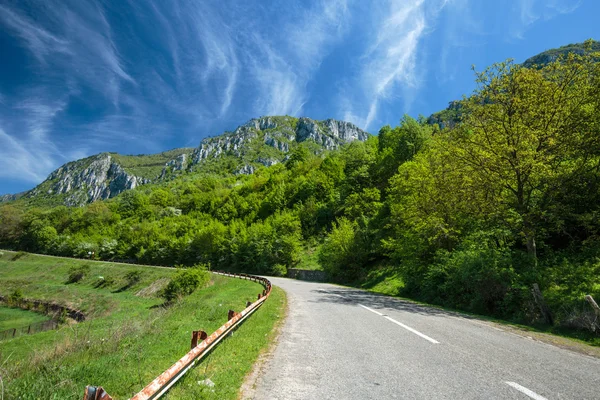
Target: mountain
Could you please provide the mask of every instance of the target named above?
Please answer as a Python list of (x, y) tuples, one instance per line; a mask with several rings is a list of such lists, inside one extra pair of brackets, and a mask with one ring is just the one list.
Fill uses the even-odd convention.
[[(600, 52), (600, 42), (596, 41), (589, 41), (589, 43), (583, 43), (571, 44), (557, 48), (547, 50), (525, 60), (521, 65), (527, 68), (539, 68), (556, 61), (559, 57), (564, 56), (570, 53), (583, 54), (587, 51), (594, 52)], [(460, 101), (451, 101), (446, 109), (437, 112), (429, 116), (427, 120), (430, 125), (437, 124), (441, 129), (451, 128), (460, 122), (462, 107)]]
[(600, 42), (596, 41), (591, 41), (589, 44), (589, 48), (586, 48), (587, 43), (581, 43), (565, 45), (558, 48), (547, 50), (525, 60), (522, 65), (528, 68), (543, 66), (555, 61), (560, 57), (572, 53), (583, 55), (587, 51), (596, 52), (600, 51)]
[(30, 191), (17, 195), (5, 195), (0, 197), (0, 201), (11, 201), (21, 198), (32, 203), (45, 204), (63, 204), (69, 206), (80, 206), (101, 199), (107, 199), (138, 186), (176, 178), (178, 176), (196, 171), (242, 174), (251, 174), (258, 168), (283, 162), (287, 159), (288, 153), (301, 143), (305, 143), (316, 154), (337, 148), (346, 143), (356, 140), (364, 141), (371, 135), (350, 123), (329, 119), (323, 121), (285, 116), (268, 116), (251, 120), (232, 131), (216, 136), (203, 139), (197, 148), (182, 148), (151, 155), (123, 155), (116, 153), (102, 153), (65, 164), (51, 173), (45, 181)]

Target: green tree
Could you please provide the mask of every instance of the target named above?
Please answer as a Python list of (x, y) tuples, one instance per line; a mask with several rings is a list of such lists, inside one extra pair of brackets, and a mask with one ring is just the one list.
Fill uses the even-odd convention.
[(376, 176), (379, 187), (387, 186), (388, 180), (397, 172), (399, 166), (403, 163), (410, 160), (425, 147), (431, 136), (433, 128), (425, 123), (421, 124), (406, 114), (400, 122), (399, 126), (393, 129), (389, 126), (385, 126), (380, 129), (378, 137), (378, 159), (376, 167)]
[(556, 187), (587, 169), (597, 168), (598, 138), (597, 128), (599, 104), (598, 87), (599, 65), (588, 56), (570, 55), (540, 69), (528, 69), (510, 62), (497, 64), (477, 74), (478, 87), (474, 94), (463, 102), (464, 115), (462, 127), (451, 132), (452, 153), (458, 163), (466, 167), (479, 191), (486, 193), (487, 201), (496, 204), (497, 218), (510, 225), (523, 237), (528, 253), (537, 265), (537, 242), (540, 231), (540, 223), (553, 200)]

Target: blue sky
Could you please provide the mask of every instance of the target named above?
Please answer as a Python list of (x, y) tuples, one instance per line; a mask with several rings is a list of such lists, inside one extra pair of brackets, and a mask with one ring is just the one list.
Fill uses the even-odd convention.
[(312, 0), (308, 1), (224, 0), (183, 1), (169, 0), (81, 0), (65, 1), (0, 0), (0, 194), (18, 192), (34, 187), (65, 162), (106, 151), (134, 154), (161, 152), (176, 147), (197, 146), (202, 138), (231, 130), (251, 118), (264, 115), (288, 115), (349, 120), (375, 134), (383, 124), (396, 125), (404, 113), (428, 115), (445, 107), (448, 102), (470, 92), (474, 86), (471, 65), (481, 68), (510, 57), (519, 62), (546, 49), (599, 37), (600, 2), (596, 0)]

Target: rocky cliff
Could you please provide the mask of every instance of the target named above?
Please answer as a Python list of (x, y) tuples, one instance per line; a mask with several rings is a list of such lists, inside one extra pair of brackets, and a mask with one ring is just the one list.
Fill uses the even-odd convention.
[[(83, 159), (67, 163), (50, 174), (46, 180), (35, 188), (21, 195), (27, 200), (78, 206), (98, 200), (111, 198), (122, 192), (148, 183), (169, 179), (192, 172), (204, 170), (222, 173), (251, 174), (263, 166), (271, 166), (286, 160), (287, 154), (296, 146), (304, 142), (311, 142), (315, 152), (332, 150), (354, 140), (367, 140), (369, 134), (350, 123), (331, 119), (318, 121), (307, 118), (285, 117), (263, 117), (251, 120), (230, 132), (218, 136), (206, 138), (194, 149), (176, 149), (163, 153), (151, 155), (126, 156), (114, 153), (103, 153)], [(16, 195), (1, 196), (0, 201), (11, 201), (17, 199)], [(218, 161), (228, 159), (227, 168), (222, 168)]]
[(263, 117), (251, 120), (232, 131), (218, 136), (205, 138), (187, 159), (185, 155), (167, 162), (161, 174), (163, 178), (181, 171), (199, 169), (198, 165), (226, 156), (236, 157), (240, 162), (231, 172), (242, 174), (252, 174), (260, 165), (269, 166), (285, 161), (287, 155), (294, 147), (303, 142), (313, 142), (319, 151), (333, 150), (346, 143), (356, 140), (364, 141), (369, 137), (368, 133), (348, 122), (333, 120), (318, 121), (307, 118), (295, 118), (287, 116), (280, 117)]
[(149, 183), (149, 179), (135, 176), (126, 172), (120, 164), (114, 161), (110, 153), (102, 153), (95, 156), (65, 164), (50, 174), (46, 181), (24, 195), (27, 198), (57, 196), (63, 197), (65, 205), (76, 206), (102, 199), (107, 199), (113, 197), (126, 190), (132, 189), (142, 184)]

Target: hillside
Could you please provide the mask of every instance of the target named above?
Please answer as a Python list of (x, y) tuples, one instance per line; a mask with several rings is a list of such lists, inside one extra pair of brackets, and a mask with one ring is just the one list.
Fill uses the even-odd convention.
[[(101, 385), (117, 399), (128, 399), (189, 351), (191, 332), (200, 328), (212, 333), (227, 321), (227, 310), (242, 310), (247, 300), (253, 300), (263, 287), (253, 282), (227, 278), (203, 272), (204, 283), (172, 305), (166, 304), (161, 292), (177, 275), (176, 269), (69, 259), (0, 251), (0, 295), (14, 298), (16, 292), (24, 299), (40, 300), (80, 310), (86, 315), (84, 322), (61, 321), (56, 329), (6, 338), (0, 337), (0, 363), (2, 367), (2, 394), (7, 399), (49, 398), (37, 396), (46, 390), (54, 399), (79, 399), (87, 385)], [(275, 324), (283, 313), (285, 297), (280, 289), (274, 288), (269, 300), (230, 337), (215, 348), (208, 359), (197, 363), (198, 367), (187, 375), (195, 381), (203, 379), (202, 374), (208, 374), (216, 384), (213, 394), (218, 399), (235, 399), (244, 378), (263, 349), (267, 347)], [(172, 389), (168, 398), (177, 399), (199, 398), (204, 394), (201, 386), (180, 384)], [(28, 322), (13, 320), (13, 325), (1, 329), (17, 329), (26, 333)], [(19, 311), (0, 302), (0, 311)], [(79, 271), (81, 278), (73, 283), (73, 271)], [(39, 318), (45, 315), (22, 310)], [(26, 308), (27, 301), (22, 301), (21, 307)]]
[(0, 197), (0, 201), (11, 201), (22, 198), (30, 204), (79, 206), (99, 200), (104, 200), (114, 197), (123, 192), (150, 183), (158, 183), (192, 172), (212, 172), (220, 174), (251, 174), (259, 168), (271, 166), (286, 160), (288, 153), (301, 143), (306, 143), (315, 155), (338, 148), (343, 144), (356, 140), (365, 141), (369, 134), (350, 123), (330, 119), (323, 121), (317, 121), (306, 118), (285, 117), (263, 117), (251, 120), (232, 131), (220, 135), (203, 139), (197, 148), (183, 148), (152, 155), (122, 155), (115, 153), (103, 153), (65, 164), (50, 174), (46, 180), (33, 189), (17, 196), (9, 195)]
[(525, 60), (522, 65), (527, 68), (538, 67), (542, 67), (563, 57), (570, 53), (581, 55), (585, 54), (587, 52), (596, 52), (600, 51), (600, 42), (596, 41), (591, 41), (588, 43), (583, 43), (571, 44), (552, 49), (547, 50)]

